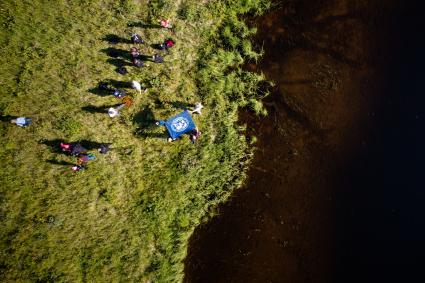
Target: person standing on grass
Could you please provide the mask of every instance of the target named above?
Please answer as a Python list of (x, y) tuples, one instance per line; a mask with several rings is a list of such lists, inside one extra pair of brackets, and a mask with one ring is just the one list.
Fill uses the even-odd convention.
[(162, 63), (164, 62), (164, 58), (158, 54), (155, 53), (152, 58), (153, 62), (158, 63)]
[(167, 50), (168, 52), (168, 49), (174, 46), (175, 42), (171, 39), (167, 39), (160, 45), (160, 49), (163, 50)]
[(70, 152), (72, 156), (78, 156), (82, 154), (85, 154), (87, 151), (87, 149), (83, 147), (80, 143), (75, 143), (71, 144), (71, 150)]
[(113, 96), (116, 98), (120, 98), (120, 99), (126, 96), (127, 95), (125, 91), (124, 90), (114, 89)]
[(63, 152), (67, 152), (71, 154), (71, 153), (73, 146), (71, 143), (62, 143), (61, 141), (60, 146), (60, 147)]
[(110, 144), (101, 144), (98, 149), (98, 152), (102, 154), (106, 154), (110, 149)]
[(132, 61), (132, 63), (134, 66), (139, 68), (144, 67), (144, 64), (142, 60), (135, 58), (133, 58)]
[(15, 119), (13, 119), (12, 118), (11, 123), (15, 124), (21, 127), (25, 127), (29, 126), (32, 122), (32, 119), (31, 118), (23, 117), (19, 117)]
[(83, 170), (86, 168), (82, 165), (77, 164), (77, 165), (72, 166), (71, 169), (75, 172), (79, 172), (77, 171)]
[(199, 102), (195, 104), (195, 108), (189, 112), (192, 114), (195, 114), (196, 113), (200, 115), (201, 115), (201, 109), (203, 108), (203, 104), (202, 106), (201, 102)]
[(132, 81), (131, 84), (132, 88), (136, 90), (140, 93), (142, 92), (142, 87), (140, 83), (136, 81)]
[(111, 107), (108, 109), (108, 113), (109, 117), (113, 118), (118, 116), (120, 115), (120, 111), (125, 105), (126, 104), (122, 104), (116, 107), (117, 108)]
[(166, 28), (171, 29), (172, 27), (172, 26), (169, 19), (164, 19), (159, 21), (162, 28)]
[(133, 47), (130, 49), (130, 53), (132, 57), (133, 58), (137, 58), (140, 54), (140, 52), (138, 48), (137, 47)]
[(191, 143), (195, 143), (199, 138), (201, 134), (201, 132), (196, 128), (194, 129), (190, 132), (189, 136)]
[(144, 41), (139, 34), (135, 33), (132, 33), (131, 36), (131, 42), (134, 44), (142, 44), (146, 43)]

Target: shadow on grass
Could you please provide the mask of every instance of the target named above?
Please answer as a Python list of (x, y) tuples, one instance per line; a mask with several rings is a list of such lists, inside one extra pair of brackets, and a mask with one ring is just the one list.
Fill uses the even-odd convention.
[(162, 44), (156, 43), (158, 44), (151, 44), (150, 47), (154, 49), (159, 51), (158, 54), (162, 56), (165, 56), (171, 54), (170, 49), (165, 49), (161, 48)]
[(84, 149), (89, 150), (94, 150), (100, 148), (101, 145), (109, 145), (109, 146), (113, 143), (109, 143), (103, 142), (103, 143), (87, 140), (82, 140), (71, 142), (67, 142), (63, 140), (59, 139), (55, 139), (51, 140), (42, 140), (38, 142), (47, 146), (51, 149), (52, 152), (57, 153), (61, 153), (67, 155), (68, 155), (68, 153), (64, 151), (61, 150), (60, 145), (61, 142), (66, 143), (75, 144), (79, 143)]
[(99, 82), (98, 86), (94, 88), (89, 89), (88, 92), (102, 97), (111, 96), (113, 95), (115, 89), (131, 88), (132, 86), (131, 82), (125, 81), (120, 81), (112, 79), (110, 79), (105, 81)]
[(82, 145), (82, 146), (88, 150), (97, 150), (102, 145), (110, 145), (113, 143), (101, 143), (93, 141), (87, 140), (81, 140), (77, 142)]
[(167, 139), (168, 135), (164, 132), (160, 133), (156, 132), (153, 132), (159, 127), (155, 124), (156, 120), (152, 111), (149, 107), (146, 107), (146, 108), (138, 113), (134, 116), (133, 121), (138, 127), (135, 133), (138, 137), (147, 138), (147, 137), (156, 138), (160, 138)]
[(138, 137), (143, 138), (154, 138), (167, 140), (169, 137), (169, 136), (166, 132), (160, 133), (153, 132), (141, 131), (137, 131), (136, 134)]
[(115, 44), (122, 43), (131, 44), (132, 42), (131, 40), (126, 38), (120, 37), (116, 35), (112, 34), (109, 34), (102, 38), (105, 42), (106, 41), (111, 44)]
[(1, 114), (0, 117), (0, 121), (5, 122), (9, 122), (13, 119), (19, 118), (17, 117), (19, 116), (4, 115)]
[(89, 92), (96, 95), (104, 97), (109, 96), (113, 93), (110, 92), (112, 91), (107, 89), (105, 90), (106, 89), (101, 89), (98, 87), (94, 87), (96, 88), (92, 88), (87, 91)]
[(162, 50), (161, 45), (162, 44), (151, 44), (150, 47), (157, 50)]
[(110, 47), (103, 49), (100, 51), (102, 52), (113, 58), (119, 58), (119, 57), (130, 60), (132, 59), (131, 56), (130, 52), (127, 50)]
[(148, 55), (139, 55), (137, 58), (143, 61), (152, 61), (152, 56)]
[(52, 152), (57, 153), (61, 153), (66, 154), (66, 152), (62, 151), (60, 147), (60, 143), (65, 141), (58, 139), (54, 139), (52, 140), (42, 140), (38, 142), (41, 144), (43, 144), (49, 147), (51, 151)]
[(131, 88), (131, 82), (121, 81), (116, 80), (112, 79), (109, 79), (106, 83), (114, 88)]
[(113, 58), (109, 58), (111, 59), (107, 59), (107, 62), (117, 67), (118, 68), (122, 67), (123, 66), (132, 66), (131, 62), (127, 61), (123, 60), (125, 59)]
[(51, 164), (58, 165), (75, 165), (75, 164), (70, 162), (64, 161), (59, 161), (51, 159), (47, 160), (46, 161), (46, 162)]
[(156, 120), (152, 111), (149, 107), (147, 107), (141, 111), (134, 116), (133, 121), (136, 124), (140, 127), (143, 128), (148, 128), (152, 126), (156, 126), (155, 124)]
[(190, 108), (193, 108), (194, 106), (193, 104), (189, 103), (182, 102), (178, 101), (174, 101), (174, 102), (169, 103), (175, 108), (183, 110), (186, 110)]
[(155, 98), (154, 101), (155, 108), (163, 108), (165, 104), (161, 99), (157, 98)]
[(132, 22), (127, 25), (129, 27), (133, 27), (150, 28), (162, 28), (161, 25), (157, 24), (152, 24), (141, 22)]

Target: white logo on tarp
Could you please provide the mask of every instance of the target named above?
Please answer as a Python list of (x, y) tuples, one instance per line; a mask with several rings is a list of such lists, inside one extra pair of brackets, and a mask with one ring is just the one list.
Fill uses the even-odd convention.
[(177, 132), (181, 132), (185, 130), (189, 125), (189, 120), (183, 117), (179, 117), (175, 119), (174, 119), (171, 124), (173, 131)]

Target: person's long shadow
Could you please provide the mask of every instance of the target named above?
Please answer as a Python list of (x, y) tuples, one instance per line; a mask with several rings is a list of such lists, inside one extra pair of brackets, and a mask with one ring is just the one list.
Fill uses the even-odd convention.
[(9, 122), (13, 119), (19, 118), (17, 117), (19, 116), (4, 115), (0, 115), (0, 121), (5, 122)]
[(108, 109), (112, 107), (116, 107), (122, 104), (123, 103), (120, 103), (116, 104), (108, 106), (98, 106), (90, 105), (82, 107), (80, 108), (83, 110), (93, 114), (98, 113), (107, 113)]
[(82, 140), (71, 142), (66, 142), (60, 139), (54, 139), (52, 140), (42, 140), (38, 142), (47, 146), (48, 146), (53, 153), (58, 153), (67, 154), (67, 152), (61, 150), (60, 145), (61, 142), (66, 143), (75, 144), (79, 143), (84, 148), (88, 150), (92, 150), (97, 149), (102, 145), (107, 144), (107, 145), (111, 145), (112, 143), (103, 142), (103, 143), (87, 140)]
[(155, 121), (156, 121), (153, 113), (150, 107), (147, 107), (145, 108), (134, 116), (133, 121), (136, 124), (140, 127), (143, 128), (147, 128), (153, 125), (155, 125)]
[(56, 165), (75, 165), (75, 164), (70, 162), (64, 161), (59, 161), (51, 159), (47, 160), (46, 161), (46, 162)]
[(158, 24), (152, 24), (141, 22), (132, 22), (127, 25), (129, 27), (133, 27), (150, 28), (162, 28), (162, 26)]
[(167, 139), (169, 136), (165, 131), (160, 133), (156, 132), (138, 131), (136, 133), (138, 137), (143, 138), (154, 138), (163, 139)]
[(121, 81), (111, 79), (108, 80), (99, 82), (98, 86), (90, 89), (87, 91), (93, 94), (98, 95), (103, 97), (112, 95), (114, 89), (131, 88), (131, 82)]
[(89, 92), (96, 95), (104, 97), (109, 96), (110, 96), (112, 91), (109, 89), (103, 89), (98, 86), (97, 87), (89, 89), (88, 92)]
[(58, 139), (54, 139), (52, 140), (42, 140), (38, 142), (41, 144), (43, 144), (49, 147), (51, 151), (52, 152), (57, 153), (61, 153), (66, 154), (66, 152), (62, 151), (60, 147), (60, 143), (65, 141)]
[(135, 132), (136, 135), (143, 138), (151, 137), (156, 138), (165, 138), (165, 139), (169, 136), (164, 132), (160, 132), (162, 133), (157, 132), (156, 120), (152, 111), (149, 107), (147, 107), (135, 115), (133, 119), (134, 123), (138, 125), (138, 127), (136, 131)]
[(138, 60), (139, 59), (143, 61), (153, 61), (152, 58), (152, 56), (146, 55), (142, 55), (142, 54), (138, 56)]
[(176, 101), (169, 103), (175, 108), (183, 110), (186, 110), (190, 108), (193, 108), (194, 106), (193, 104), (184, 102)]
[(113, 65), (118, 68), (125, 66), (132, 66), (131, 62), (127, 61), (123, 60), (125, 59), (115, 58), (111, 58), (107, 59), (107, 62)]
[(112, 79), (110, 79), (107, 81), (108, 85), (109, 85), (115, 88), (130, 88), (131, 86), (131, 82), (124, 81), (120, 81)]
[(102, 49), (101, 52), (102, 52), (113, 58), (121, 58), (125, 59), (130, 60), (132, 59), (129, 50), (127, 50), (111, 47), (107, 47), (109, 48)]
[(161, 46), (162, 45), (157, 43), (155, 44), (151, 44), (150, 47), (157, 50), (162, 50)]
[(132, 42), (131, 40), (126, 38), (120, 37), (114, 34), (109, 34), (102, 38), (105, 42), (106, 41), (111, 44), (115, 44), (122, 43), (131, 44)]
[(89, 150), (100, 149), (98, 148), (102, 145), (108, 144), (106, 145), (110, 145), (113, 143), (101, 143), (93, 141), (87, 140), (81, 140), (77, 142), (80, 143), (85, 149)]

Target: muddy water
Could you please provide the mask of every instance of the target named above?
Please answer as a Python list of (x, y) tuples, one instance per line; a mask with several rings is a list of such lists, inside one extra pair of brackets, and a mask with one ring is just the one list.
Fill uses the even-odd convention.
[(186, 282), (411, 282), (424, 280), (423, 274), (425, 233), (423, 222), (425, 193), (421, 174), (425, 158), (424, 149), (424, 93), (420, 86), (424, 81), (424, 12), (407, 1), (339, 0), (313, 1), (301, 0), (280, 2), (272, 12), (252, 22), (259, 30), (256, 42), (264, 47), (265, 56), (260, 64), (247, 66), (252, 70), (264, 72), (268, 79), (277, 84), (265, 102), (269, 115), (262, 119), (248, 113), (241, 113), (241, 120), (250, 125), (248, 134), (258, 137), (257, 150), (245, 187), (236, 192), (232, 199), (220, 208), (220, 215), (196, 230), (192, 238), (186, 265)]

